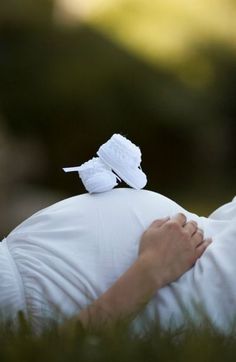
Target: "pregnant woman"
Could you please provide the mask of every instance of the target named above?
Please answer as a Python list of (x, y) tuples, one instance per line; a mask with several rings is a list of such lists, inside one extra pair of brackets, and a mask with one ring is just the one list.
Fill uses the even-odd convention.
[[(236, 271), (236, 202), (232, 201), (214, 212), (209, 218), (201, 217), (187, 211), (173, 201), (155, 192), (122, 188), (118, 188), (107, 192), (80, 195), (64, 200), (37, 213), (24, 222), (9, 234), (0, 245), (0, 262), (1, 266), (0, 281), (0, 308), (3, 319), (15, 318), (19, 310), (23, 311), (36, 330), (41, 329), (48, 320), (62, 321), (68, 317), (78, 316), (84, 325), (88, 325), (90, 317), (92, 323), (121, 318), (133, 317), (140, 311), (133, 323), (134, 328), (143, 329), (146, 323), (157, 321), (165, 328), (182, 326), (188, 318), (200, 324), (202, 316), (206, 316), (216, 327), (229, 331), (235, 317), (236, 283), (235, 275)], [(208, 238), (212, 238), (212, 244), (206, 249), (209, 244)], [(89, 186), (97, 187), (95, 180)], [(204, 233), (204, 241), (201, 229)]]

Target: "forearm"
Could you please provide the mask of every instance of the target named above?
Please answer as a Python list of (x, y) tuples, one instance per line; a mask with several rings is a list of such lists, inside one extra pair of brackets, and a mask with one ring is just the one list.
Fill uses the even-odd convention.
[(85, 328), (100, 328), (112, 326), (121, 321), (124, 322), (128, 322), (132, 320), (151, 298), (160, 285), (156, 280), (150, 276), (149, 269), (147, 264), (144, 258), (138, 258), (136, 262), (99, 298), (90, 305), (86, 309), (82, 310), (78, 317)]
[(152, 297), (157, 290), (175, 280), (188, 270), (203, 253), (211, 241), (210, 239), (203, 240), (203, 233), (197, 229), (196, 223), (190, 221), (186, 224), (186, 217), (182, 214), (178, 214), (170, 221), (167, 219), (158, 220), (154, 221), (141, 238), (138, 258), (133, 264), (108, 290), (89, 306), (80, 312), (79, 316), (71, 320), (72, 323), (80, 321), (85, 328), (99, 329), (115, 325), (118, 322), (127, 322), (137, 315), (142, 308)]

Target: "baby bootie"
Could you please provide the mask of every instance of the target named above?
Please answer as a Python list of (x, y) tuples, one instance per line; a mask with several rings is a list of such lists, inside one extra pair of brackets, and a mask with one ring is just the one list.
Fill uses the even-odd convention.
[(139, 147), (138, 147), (129, 140), (123, 136), (119, 134), (114, 134), (107, 142), (100, 147), (97, 153), (100, 159), (110, 168), (124, 181), (133, 188), (137, 189), (141, 189), (145, 186), (147, 182), (147, 178), (144, 172), (140, 169), (141, 157), (141, 152)]
[(111, 190), (118, 184), (116, 179), (119, 179), (111, 170), (108, 166), (101, 161), (98, 157), (95, 157), (80, 166), (67, 168), (62, 168), (66, 172), (78, 172), (81, 179), (86, 189), (90, 193), (99, 193)]

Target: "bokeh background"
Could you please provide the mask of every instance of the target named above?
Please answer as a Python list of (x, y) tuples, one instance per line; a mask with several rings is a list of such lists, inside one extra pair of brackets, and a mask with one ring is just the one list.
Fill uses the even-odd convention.
[(236, 88), (236, 2), (232, 0), (36, 0), (1, 0), (0, 5), (0, 208), (1, 215), (0, 232), (2, 238), (22, 220), (39, 209), (64, 198), (84, 192), (84, 188), (76, 174), (64, 174), (61, 167), (79, 165), (92, 157), (100, 145), (115, 133), (122, 133), (142, 148), (143, 155), (142, 169), (148, 174), (148, 188), (167, 195), (191, 210), (205, 215), (220, 204), (229, 200), (236, 194), (236, 145), (236, 104), (235, 100)]

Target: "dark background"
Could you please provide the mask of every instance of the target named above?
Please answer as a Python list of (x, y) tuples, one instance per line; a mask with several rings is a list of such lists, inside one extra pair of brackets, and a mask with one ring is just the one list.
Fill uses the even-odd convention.
[(190, 73), (196, 78), (204, 76), (198, 63), (193, 67), (192, 58), (184, 57), (177, 70), (149, 62), (85, 21), (70, 26), (55, 21), (53, 15), (53, 1), (31, 1), (3, 0), (0, 5), (0, 162), (1, 169), (0, 186), (1, 236), (5, 235), (18, 223), (35, 211), (63, 198), (85, 192), (77, 174), (64, 174), (61, 167), (79, 165), (94, 156), (99, 146), (115, 133), (121, 133), (140, 146), (143, 154), (142, 168), (149, 175), (147, 188), (165, 194), (194, 212), (206, 214), (222, 203), (230, 200), (236, 192), (235, 144), (236, 132), (236, 105), (235, 100), (236, 78), (236, 55), (234, 42), (217, 39), (193, 43), (194, 53), (206, 60), (211, 70), (211, 79), (199, 87), (183, 80), (178, 71)]

